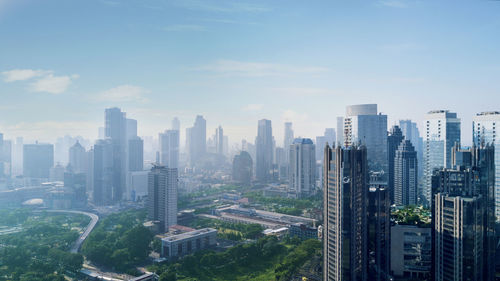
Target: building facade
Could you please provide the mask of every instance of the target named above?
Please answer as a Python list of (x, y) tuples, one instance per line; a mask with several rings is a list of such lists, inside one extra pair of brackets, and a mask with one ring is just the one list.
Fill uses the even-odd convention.
[(405, 140), (400, 143), (399, 148), (395, 151), (393, 184), (394, 188), (394, 203), (398, 206), (417, 205), (418, 173), (418, 164), (417, 153), (409, 140)]
[(263, 119), (258, 121), (258, 133), (256, 139), (256, 179), (260, 182), (271, 182), (273, 179), (273, 157), (274, 153), (273, 148), (273, 141), (271, 121), (269, 120)]
[(289, 166), (289, 191), (295, 192), (299, 198), (309, 196), (315, 193), (316, 187), (316, 170), (315, 147), (312, 140), (303, 138), (296, 138), (289, 148), (289, 157), (290, 161)]
[(253, 162), (251, 157), (249, 153), (245, 151), (241, 151), (240, 154), (234, 156), (233, 162), (232, 177), (233, 181), (246, 185), (250, 185), (253, 177)]
[(170, 226), (177, 224), (177, 208), (178, 180), (177, 169), (171, 169), (164, 166), (156, 165), (151, 170), (148, 175), (148, 199), (147, 204), (148, 214), (148, 218), (153, 221), (159, 221), (161, 229), (167, 233)]
[(393, 126), (390, 131), (387, 138), (388, 165), (388, 188), (390, 195), (391, 203), (394, 203), (394, 195), (395, 191), (394, 187), (395, 165), (395, 161), (396, 151), (401, 143), (404, 139), (402, 132), (399, 126)]
[(167, 130), (163, 133), (159, 133), (160, 160), (160, 164), (168, 167), (169, 168), (179, 168), (179, 146), (180, 142), (179, 133), (181, 131), (175, 130)]

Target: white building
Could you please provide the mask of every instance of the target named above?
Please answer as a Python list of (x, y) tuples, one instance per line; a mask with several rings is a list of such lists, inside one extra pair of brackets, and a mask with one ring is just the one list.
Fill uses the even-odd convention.
[(177, 198), (178, 180), (177, 169), (171, 169), (164, 166), (154, 166), (148, 174), (148, 219), (155, 221), (159, 221), (165, 232), (167, 232), (170, 225), (171, 226), (177, 224)]
[(302, 138), (298, 138), (290, 145), (289, 152), (289, 157), (290, 161), (289, 166), (289, 190), (296, 193), (297, 197), (308, 196), (315, 192), (316, 182), (316, 170), (315, 147), (311, 139)]

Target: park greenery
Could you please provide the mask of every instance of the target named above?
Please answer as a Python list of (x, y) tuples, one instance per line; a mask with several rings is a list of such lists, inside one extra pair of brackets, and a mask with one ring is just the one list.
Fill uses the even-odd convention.
[(292, 198), (274, 197), (264, 196), (262, 192), (258, 191), (253, 191), (245, 193), (245, 197), (247, 197), (252, 204), (256, 204), (261, 205), (267, 210), (290, 215), (302, 215), (303, 211), (321, 207), (322, 201), (321, 196), (319, 195), (307, 198), (299, 199)]
[(15, 227), (19, 232), (0, 235), (0, 280), (26, 281), (31, 280), (52, 281), (65, 280), (65, 275), (73, 275), (81, 269), (83, 262), (83, 255), (70, 253), (70, 249), (79, 236), (84, 227), (91, 221), (87, 216), (75, 214), (40, 212), (33, 212), (28, 209), (18, 209), (16, 210), (0, 210), (0, 228)]
[(146, 214), (145, 210), (130, 210), (124, 212), (110, 215), (100, 221), (84, 243), (82, 247), (82, 252), (86, 258), (98, 265), (108, 267), (114, 270), (134, 274), (136, 273), (134, 269), (136, 265), (145, 261), (148, 257), (151, 250), (150, 245), (153, 239), (153, 235), (150, 230), (144, 227), (143, 223), (146, 219)]
[(236, 241), (240, 241), (246, 239), (256, 239), (262, 235), (263, 227), (258, 224), (246, 224), (225, 222), (220, 220), (207, 218), (203, 217), (198, 217), (190, 223), (189, 226), (197, 229), (209, 227), (214, 228), (218, 230), (217, 238)]
[(198, 252), (192, 255), (187, 256), (179, 260), (151, 266), (149, 270), (153, 271), (160, 275), (160, 281), (172, 281), (177, 280), (181, 281), (210, 280), (216, 281), (223, 280), (231, 280), (244, 281), (242, 280), (269, 281), (273, 280), (280, 281), (289, 280), (305, 262), (313, 256), (321, 255), (321, 243), (317, 240), (309, 240), (302, 242), (287, 240), (281, 242), (274, 236), (260, 238), (256, 242), (245, 244), (241, 244), (231, 248), (223, 252), (216, 252), (208, 250)]
[(416, 225), (422, 227), (429, 226), (431, 223), (431, 219), (430, 210), (423, 207), (424, 206), (418, 206), (410, 205), (402, 208), (399, 208), (393, 211), (392, 211), (391, 215), (395, 222), (399, 224), (412, 225)]

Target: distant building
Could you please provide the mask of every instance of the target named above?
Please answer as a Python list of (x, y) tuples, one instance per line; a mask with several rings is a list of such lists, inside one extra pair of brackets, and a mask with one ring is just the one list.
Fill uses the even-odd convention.
[(69, 163), (72, 169), (75, 173), (86, 173), (87, 171), (88, 166), (87, 159), (87, 154), (85, 148), (81, 145), (79, 141), (77, 141), (74, 145), (70, 147), (69, 152)]
[(393, 184), (394, 190), (394, 204), (399, 206), (416, 205), (417, 201), (418, 175), (418, 164), (417, 153), (409, 140), (403, 140), (395, 152)]
[(25, 144), (23, 147), (23, 175), (28, 178), (45, 179), (49, 179), (50, 170), (54, 165), (54, 146), (51, 144), (45, 144), (38, 143), (34, 144)]
[(194, 253), (201, 250), (214, 246), (216, 243), (217, 230), (210, 228), (201, 229), (180, 234), (167, 237), (162, 239), (162, 245), (161, 256), (170, 260)]
[(301, 239), (301, 240), (314, 239), (318, 239), (318, 229), (317, 227), (309, 226), (304, 224), (298, 223), (294, 224), (289, 225), (289, 236), (292, 237), (297, 237)]
[(215, 145), (216, 151), (215, 151), (217, 154), (224, 155), (224, 137), (223, 128), (220, 126), (219, 125), (217, 129), (216, 127), (215, 136)]
[(258, 134), (256, 138), (256, 178), (258, 181), (264, 183), (273, 181), (273, 153), (274, 155), (273, 146), (273, 140), (271, 122), (270, 120), (263, 119), (258, 121)]
[(289, 168), (289, 191), (295, 192), (299, 198), (304, 196), (305, 197), (312, 195), (316, 189), (316, 170), (315, 147), (312, 140), (304, 138), (296, 138), (289, 148), (289, 157), (290, 161)]
[(110, 139), (105, 140), (98, 140), (89, 153), (90, 157), (89, 162), (90, 160), (89, 178), (90, 190), (92, 194), (92, 202), (96, 205), (101, 206), (110, 205), (115, 202), (113, 193), (118, 192), (114, 184), (114, 159), (115, 147)]
[(87, 198), (88, 198), (86, 189), (87, 185), (87, 175), (84, 173), (75, 173), (69, 165), (64, 174), (64, 187), (72, 192), (73, 196), (71, 204), (73, 208), (83, 208), (87, 206)]
[(179, 130), (167, 130), (163, 133), (160, 133), (159, 136), (160, 158), (160, 164), (164, 165), (170, 168), (179, 168), (179, 146), (180, 142), (179, 135)]
[(403, 135), (405, 139), (410, 141), (414, 148), (417, 153), (417, 162), (419, 163), (418, 170), (419, 181), (420, 183), (423, 176), (423, 139), (417, 126), (417, 123), (413, 122), (410, 120), (399, 120), (399, 127), (401, 128)]
[(157, 165), (150, 170), (148, 177), (148, 200), (147, 204), (148, 214), (148, 218), (153, 221), (159, 221), (163, 230), (167, 233), (170, 226), (177, 224), (177, 196), (178, 180), (177, 169), (172, 169)]
[(253, 175), (252, 171), (253, 169), (253, 162), (251, 157), (249, 153), (245, 151), (241, 151), (239, 155), (235, 155), (233, 162), (232, 177), (233, 181), (241, 183), (246, 185), (250, 185)]
[(110, 140), (113, 147), (112, 162), (112, 184), (113, 188), (112, 197), (113, 202), (118, 202), (122, 200), (125, 190), (126, 185), (127, 157), (127, 130), (129, 134), (133, 134), (134, 128), (134, 121), (126, 121), (131, 119), (126, 119), (126, 113), (121, 111), (119, 108), (107, 108), (105, 111), (105, 137)]
[(388, 191), (389, 189), (391, 203), (394, 203), (394, 198), (395, 188), (394, 184), (395, 168), (395, 161), (396, 151), (404, 138), (401, 129), (397, 126), (393, 126), (390, 131), (387, 137), (387, 142), (388, 164)]
[(345, 149), (339, 147), (335, 148), (325, 147), (324, 164), (324, 223), (323, 227), (324, 255), (324, 267), (323, 272), (325, 281), (336, 280), (357, 280), (364, 281), (368, 280), (368, 264), (367, 257), (368, 249), (367, 232), (368, 228), (367, 217), (368, 179), (367, 152), (365, 147), (351, 146)]
[(430, 281), (431, 279), (432, 255), (431, 257), (432, 247), (431, 227), (420, 227), (412, 225), (399, 225), (397, 224), (391, 227), (391, 255), (390, 259), (391, 265), (391, 271), (396, 280), (400, 279), (405, 280), (413, 280)]
[(49, 169), (49, 181), (53, 182), (56, 181), (63, 181), (64, 179), (64, 175), (65, 169), (62, 165), (58, 164)]
[[(292, 128), (292, 122), (285, 122), (284, 125), (284, 138), (283, 147), (285, 151), (288, 151), (290, 147), (294, 140), (294, 132)], [(289, 160), (289, 155), (285, 155), (285, 157), (284, 162), (286, 166), (288, 166)]]
[(206, 120), (201, 115), (197, 115), (193, 127), (188, 128), (186, 138), (187, 136), (187, 146), (189, 157), (189, 162), (191, 166), (196, 166), (200, 160), (204, 157), (207, 149), (206, 136)]
[(366, 146), (367, 150), (367, 154), (368, 166), (371, 171), (378, 171), (383, 170), (387, 175), (388, 169), (387, 138), (387, 115), (378, 114), (376, 104), (363, 104), (359, 105), (355, 105), (347, 106), (346, 111), (346, 115), (344, 119), (344, 146), (348, 147), (361, 144)]
[(143, 168), (144, 162), (144, 145), (143, 140), (139, 137), (136, 136), (128, 140), (128, 170), (129, 172), (136, 171), (141, 171), (145, 168)]
[(435, 169), (446, 168), (451, 168), (451, 155), (452, 149), (455, 143), (460, 143), (461, 136), (460, 133), (460, 120), (455, 113), (450, 112), (446, 110), (429, 111), (425, 117), (424, 126), (426, 133), (424, 137), (424, 179), (422, 195), (423, 204), (429, 206), (432, 199), (431, 190), (432, 182), (432, 174)]

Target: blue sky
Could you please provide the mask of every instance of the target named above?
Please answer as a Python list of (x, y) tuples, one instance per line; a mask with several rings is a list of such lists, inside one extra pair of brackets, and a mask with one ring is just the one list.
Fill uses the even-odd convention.
[(462, 119), (463, 140), (470, 144), (471, 116), (479, 111), (500, 110), (500, 1), (312, 1), (278, 0), (271, 1), (131, 0), (0, 0), (0, 130), (9, 138), (22, 135), (31, 140), (37, 139), (51, 141), (57, 136), (67, 134), (96, 138), (98, 126), (102, 126), (104, 107), (118, 106), (139, 122), (139, 135), (154, 135), (170, 126), (170, 120), (175, 116), (180, 117), (182, 129), (193, 124), (196, 113), (206, 116), (209, 136), (221, 124), (234, 143), (246, 138), (252, 141), (257, 131), (257, 119), (271, 118), (276, 139), (281, 143), (284, 121), (293, 121), (296, 136), (313, 137), (322, 133), (325, 127), (336, 127), (335, 117), (344, 114), (346, 104), (378, 103), (380, 111), (389, 115), (390, 125), (402, 118), (409, 118), (421, 123), (423, 115), (431, 109), (449, 109), (457, 112)]

